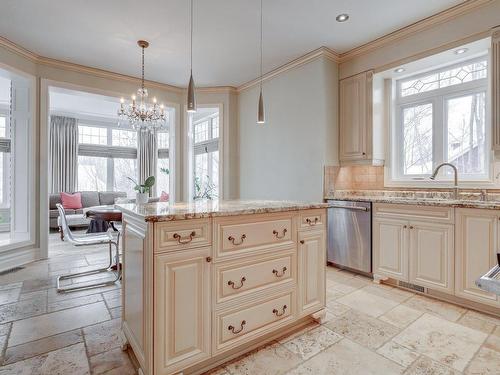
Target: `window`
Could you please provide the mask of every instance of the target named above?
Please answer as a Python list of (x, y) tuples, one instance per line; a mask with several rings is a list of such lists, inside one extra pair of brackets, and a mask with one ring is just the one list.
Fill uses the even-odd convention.
[(117, 129), (112, 129), (112, 146), (130, 147), (137, 148), (137, 133), (136, 131)]
[[(403, 180), (417, 180), (430, 175), (439, 163), (448, 162), (456, 166), (462, 180), (489, 180), (489, 159), (486, 120), (487, 70), (487, 56), (444, 68), (396, 81), (395, 122), (392, 135), (393, 155), (393, 178)], [(452, 171), (447, 168), (440, 171), (443, 177), (452, 177)]]
[(102, 157), (82, 156), (78, 156), (78, 191), (103, 191), (107, 190), (107, 158)]
[(202, 108), (191, 118), (193, 139), (192, 151), (193, 165), (193, 178), (192, 195), (193, 199), (213, 199), (218, 198), (220, 194), (219, 183), (219, 108)]
[(79, 143), (84, 144), (108, 145), (108, 140), (107, 128), (103, 127), (98, 127), (79, 125)]
[(113, 191), (125, 191), (130, 195), (134, 192), (131, 188), (131, 182), (127, 177), (135, 178), (138, 174), (137, 165), (137, 159), (117, 158), (113, 158)]
[[(5, 110), (0, 112), (0, 208), (8, 208), (10, 205), (10, 183), (11, 179), (10, 173), (11, 153), (11, 145), (10, 132), (8, 128), (9, 119), (7, 110)], [(0, 228), (1, 226), (1, 219), (0, 221)]]
[(110, 126), (101, 126), (89, 124), (79, 124), (78, 190), (83, 191), (87, 190), (110, 191), (125, 191), (129, 197), (134, 195), (133, 184), (127, 177), (137, 179), (138, 174), (137, 165), (137, 132), (129, 130), (120, 129)]
[(169, 132), (159, 132), (157, 135), (158, 157), (156, 179), (157, 194), (159, 195), (163, 192), (169, 194), (170, 192), (169, 183), (170, 185), (170, 176), (169, 153), (169, 147), (170, 139)]

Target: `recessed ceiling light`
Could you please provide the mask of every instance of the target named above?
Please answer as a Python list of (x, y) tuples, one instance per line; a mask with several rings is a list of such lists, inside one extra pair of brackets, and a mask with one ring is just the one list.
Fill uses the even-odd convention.
[(400, 68), (395, 69), (394, 72), (397, 73), (401, 73), (405, 71), (405, 69), (400, 67)]
[(349, 19), (349, 15), (345, 13), (341, 14), (340, 14), (336, 17), (336, 21), (339, 22), (345, 22)]
[(462, 54), (468, 51), (468, 49), (466, 48), (461, 48), (454, 51), (454, 53), (458, 55)]

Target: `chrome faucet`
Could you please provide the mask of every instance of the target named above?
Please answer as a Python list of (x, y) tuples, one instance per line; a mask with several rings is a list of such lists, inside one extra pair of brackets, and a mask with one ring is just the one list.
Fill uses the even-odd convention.
[(454, 190), (453, 188), (454, 194), (454, 199), (458, 199), (459, 192), (458, 183), (458, 171), (455, 165), (448, 163), (445, 162), (438, 165), (430, 177), (431, 180), (435, 180), (436, 177), (441, 167), (445, 166), (449, 166), (453, 169), (454, 173)]

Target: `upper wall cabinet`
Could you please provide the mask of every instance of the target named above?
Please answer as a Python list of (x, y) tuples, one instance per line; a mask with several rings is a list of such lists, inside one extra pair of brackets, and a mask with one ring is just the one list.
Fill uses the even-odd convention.
[(492, 38), (491, 58), (492, 64), (491, 63), (492, 85), (492, 121), (493, 139), (492, 144), (493, 148), (496, 152), (500, 152), (500, 27), (493, 29)]
[(382, 164), (383, 162), (374, 160), (373, 143), (373, 71), (367, 71), (345, 79), (340, 81), (340, 161), (342, 165), (357, 164)]

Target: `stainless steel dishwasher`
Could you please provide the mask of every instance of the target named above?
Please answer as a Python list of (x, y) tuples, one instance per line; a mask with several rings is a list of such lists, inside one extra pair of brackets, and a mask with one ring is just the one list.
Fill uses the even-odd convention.
[(327, 257), (328, 263), (365, 274), (371, 274), (372, 270), (371, 224), (371, 202), (365, 202), (346, 201), (336, 200), (327, 200), (330, 206), (328, 209), (328, 252)]

